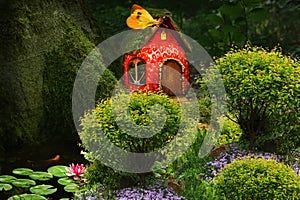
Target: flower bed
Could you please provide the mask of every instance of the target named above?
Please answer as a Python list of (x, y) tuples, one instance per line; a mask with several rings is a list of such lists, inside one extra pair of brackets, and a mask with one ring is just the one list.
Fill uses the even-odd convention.
[[(142, 188), (126, 188), (119, 190), (114, 191), (112, 196), (116, 198), (118, 200), (126, 200), (130, 199), (139, 200), (154, 200), (152, 199), (167, 200), (171, 199), (174, 200), (181, 200), (185, 199), (184, 197), (180, 196), (179, 196), (170, 188), (168, 188), (164, 186), (164, 182), (160, 181), (155, 184), (148, 187), (146, 189)], [(94, 200), (99, 199), (104, 200), (103, 196), (106, 196), (105, 191), (103, 188), (98, 188), (97, 190), (85, 191), (87, 192), (77, 195), (76, 195), (75, 199), (78, 200)]]
[[(273, 154), (275, 153), (261, 152), (255, 152), (251, 153), (239, 148), (238, 145), (234, 144), (230, 144), (229, 146), (228, 144), (229, 150), (228, 152), (221, 153), (218, 158), (213, 161), (208, 162), (207, 165), (210, 166), (210, 170), (206, 176), (205, 177), (206, 180), (211, 181), (225, 166), (233, 161), (233, 160), (238, 159), (242, 159), (248, 157), (250, 157), (263, 158), (267, 160), (271, 159), (275, 160), (280, 163), (285, 161), (285, 156), (279, 155)], [(293, 159), (293, 163), (292, 167), (298, 176), (300, 175), (300, 172), (297, 158), (299, 158), (299, 152), (296, 152)]]

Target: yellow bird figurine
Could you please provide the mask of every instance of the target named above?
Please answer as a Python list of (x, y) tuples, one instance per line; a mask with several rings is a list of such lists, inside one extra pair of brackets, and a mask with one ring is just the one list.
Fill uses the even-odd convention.
[(136, 4), (132, 5), (131, 14), (126, 20), (127, 26), (133, 29), (143, 29), (147, 27), (159, 24), (159, 21), (154, 19), (148, 12), (147, 10)]

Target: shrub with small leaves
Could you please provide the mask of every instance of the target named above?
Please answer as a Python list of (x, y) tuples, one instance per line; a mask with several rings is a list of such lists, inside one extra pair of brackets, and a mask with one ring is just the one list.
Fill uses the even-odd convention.
[(237, 200), (244, 199), (288, 199), (295, 200), (300, 198), (300, 179), (292, 169), (286, 165), (285, 165), (274, 160), (267, 160), (260, 158), (245, 158), (240, 160), (236, 160), (226, 166), (225, 168), (213, 181), (216, 187), (219, 194), (225, 195), (227, 199)]
[[(159, 159), (163, 157), (161, 151), (143, 162), (136, 162), (137, 157), (132, 156), (125, 160), (118, 152), (110, 149), (113, 144), (124, 151), (138, 153), (149, 153), (157, 151), (172, 141), (177, 134), (181, 121), (181, 111), (178, 102), (169, 98), (164, 93), (142, 92), (135, 92), (131, 94), (119, 93), (110, 99), (100, 101), (95, 109), (90, 113), (85, 115), (82, 119), (81, 124), (83, 128), (79, 135), (85, 147), (96, 159), (100, 160), (109, 154), (110, 158), (109, 163), (116, 163), (120, 169), (126, 164), (131, 165), (131, 169), (150, 169), (154, 161), (153, 157)], [(145, 174), (140, 172), (141, 182), (145, 183)], [(88, 176), (93, 179), (102, 178), (101, 174), (95, 175), (98, 177)], [(96, 168), (102, 166), (96, 164)], [(93, 173), (96, 171), (87, 169)], [(178, 143), (184, 146), (179, 141)], [(108, 142), (110, 144), (105, 146)]]
[(267, 140), (277, 140), (278, 147), (276, 150), (280, 150), (285, 153), (294, 149), (300, 144), (300, 128), (299, 124), (300, 110), (300, 103), (299, 99), (300, 89), (300, 61), (284, 55), (277, 49), (270, 51), (256, 47), (247, 47), (240, 50), (234, 50), (229, 52), (224, 56), (216, 60), (217, 67), (220, 71), (226, 91), (229, 112), (236, 117), (236, 121), (240, 126), (243, 132), (241, 139), (250, 142), (250, 148), (259, 147), (264, 148), (264, 142)]
[[(82, 124), (83, 130), (79, 134), (84, 144), (88, 144), (92, 140), (98, 141), (100, 146), (102, 137), (97, 137), (96, 133), (101, 128), (105, 136), (114, 144), (124, 150), (132, 152), (143, 153), (150, 152), (162, 147), (167, 143), (171, 141), (173, 137), (177, 134), (180, 122), (180, 107), (176, 102), (163, 93), (155, 93), (151, 92), (143, 93), (136, 92), (131, 94), (117, 94), (111, 99), (100, 101), (92, 114), (96, 115), (98, 122), (100, 126), (96, 127), (91, 127), (89, 123), (91, 122), (91, 115), (87, 114), (82, 120), (81, 126)], [(162, 122), (163, 118), (166, 121)]]
[(221, 124), (222, 122), (223, 126), (221, 132), (220, 138), (219, 136), (216, 146), (217, 145), (229, 144), (239, 142), (240, 136), (241, 138), (242, 131), (240, 128), (240, 126), (236, 123), (232, 121), (227, 118), (223, 118), (219, 119), (219, 120)]
[(210, 122), (211, 114), (211, 102), (209, 97), (201, 97), (201, 99), (200, 97), (198, 101), (199, 111), (199, 122), (204, 123), (208, 123)]

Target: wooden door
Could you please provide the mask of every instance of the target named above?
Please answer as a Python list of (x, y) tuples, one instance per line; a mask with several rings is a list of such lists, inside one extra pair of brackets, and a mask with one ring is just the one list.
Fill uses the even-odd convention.
[(167, 60), (162, 67), (161, 82), (162, 88), (165, 93), (169, 95), (178, 95), (182, 94), (182, 83), (181, 79), (182, 73), (181, 65), (176, 61), (172, 60)]

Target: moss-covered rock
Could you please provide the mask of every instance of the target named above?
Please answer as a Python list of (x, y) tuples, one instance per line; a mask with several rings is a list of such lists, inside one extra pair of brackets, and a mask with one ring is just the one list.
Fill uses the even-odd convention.
[[(1, 107), (0, 116), (0, 123), (1, 135), (0, 148), (4, 144), (9, 145), (14, 144), (18, 144), (22, 141), (35, 142), (43, 140), (45, 134), (41, 134), (41, 130), (45, 130), (45, 125), (48, 129), (50, 125), (49, 120), (53, 120), (57, 121), (65, 119), (67, 111), (54, 111), (58, 118), (47, 118), (50, 114), (54, 116), (50, 110), (54, 108), (53, 104), (64, 104), (69, 100), (69, 96), (63, 97), (69, 90), (69, 85), (65, 87), (61, 85), (66, 90), (58, 91), (55, 94), (59, 96), (51, 104), (49, 100), (43, 98), (43, 94), (51, 94), (44, 91), (52, 91), (57, 88), (55, 84), (71, 84), (71, 77), (74, 78), (74, 73), (67, 74), (71, 71), (76, 72), (71, 68), (78, 64), (93, 46), (89, 40), (101, 37), (99, 30), (88, 11), (84, 0), (53, 0), (49, 1), (31, 0), (22, 0), (18, 1), (6, 1), (0, 4), (0, 41), (1, 45), (0, 52), (1, 67), (0, 80), (0, 103)], [(57, 68), (57, 73), (63, 73), (59, 76), (47, 75), (46, 73), (52, 71), (48, 67), (49, 60), (46, 54), (50, 52), (61, 51), (63, 45), (67, 49), (65, 42), (67, 37), (74, 37), (72, 48), (68, 50), (69, 54), (68, 57), (59, 57), (69, 61), (64, 64), (73, 63), (72, 66)], [(68, 19), (72, 25), (78, 31), (75, 33), (69, 33), (70, 26), (66, 26), (65, 19)], [(59, 82), (63, 78), (68, 81)], [(59, 77), (61, 78), (57, 80), (50, 79)], [(74, 60), (67, 60), (73, 56)], [(55, 123), (51, 125), (59, 125), (59, 123)], [(49, 79), (44, 80), (45, 76)]]
[[(43, 78), (44, 82), (43, 87), (43, 94), (45, 110), (45, 130), (52, 132), (58, 132), (67, 133), (74, 129), (72, 114), (72, 93), (73, 87), (77, 73), (83, 61), (96, 46), (67, 18), (62, 18), (66, 32), (62, 40), (61, 45), (53, 49), (46, 53), (46, 66)], [(98, 91), (96, 95), (96, 99), (109, 97), (116, 81), (115, 77), (109, 71), (105, 71), (102, 79), (99, 80)], [(100, 60), (99, 66), (104, 67)], [(88, 79), (90, 75), (86, 74), (86, 79)], [(92, 69), (90, 73), (95, 72)]]

